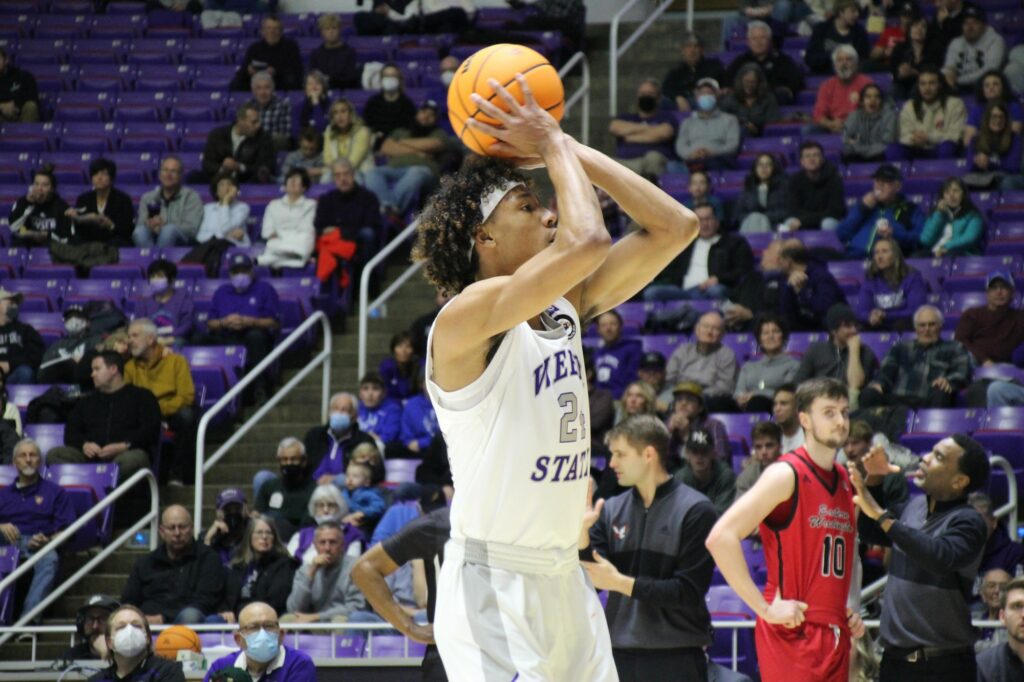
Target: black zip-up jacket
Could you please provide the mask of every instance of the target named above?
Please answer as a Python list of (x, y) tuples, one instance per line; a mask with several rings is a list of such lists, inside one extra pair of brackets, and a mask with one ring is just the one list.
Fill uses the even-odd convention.
[(289, 555), (271, 555), (255, 562), (255, 568), (258, 574), (248, 594), (242, 593), (249, 567), (232, 565), (228, 569), (226, 577), (225, 601), (226, 609), (233, 612), (237, 615), (239, 611), (252, 602), (260, 601), (269, 604), (280, 614), (286, 613), (286, 602), (291, 590), (294, 574), (299, 567), (299, 562)]
[(165, 622), (172, 622), (178, 613), (186, 607), (195, 607), (207, 615), (213, 614), (224, 598), (225, 572), (217, 553), (202, 543), (194, 541), (178, 560), (172, 560), (168, 557), (165, 544), (161, 543), (155, 550), (137, 560), (133, 567), (121, 596), (121, 603), (136, 605), (147, 615), (162, 615)]
[(101, 446), (113, 443), (127, 442), (130, 449), (143, 449), (152, 457), (159, 439), (161, 426), (161, 415), (158, 402), (149, 390), (126, 384), (120, 389), (110, 394), (95, 391), (80, 399), (70, 413), (65, 431), (65, 445), (81, 449), (84, 443), (93, 442)]
[(676, 649), (708, 646), (712, 640), (710, 617), (704, 598), (711, 584), (714, 563), (704, 543), (717, 519), (716, 511), (708, 498), (673, 478), (658, 486), (651, 508), (644, 509), (643, 501), (635, 488), (606, 500), (601, 516), (590, 531), (590, 547), (581, 552), (581, 560), (592, 561), (592, 549), (607, 558), (622, 574), (635, 578), (632, 597), (611, 591), (606, 611), (613, 647), (627, 649)]
[(811, 179), (805, 171), (801, 170), (790, 177), (788, 187), (788, 213), (790, 217), (797, 217), (801, 223), (800, 230), (820, 229), (821, 221), (827, 217), (842, 219), (846, 213), (843, 182), (834, 164), (826, 161), (822, 167), (817, 179)]
[(12, 370), (22, 365), (27, 365), (35, 369), (40, 366), (44, 352), (44, 344), (41, 336), (35, 328), (18, 321), (13, 321), (0, 326), (0, 361), (8, 362)]
[[(718, 241), (711, 246), (708, 252), (708, 275), (717, 277), (720, 284), (730, 288), (738, 286), (744, 278), (754, 271), (754, 258), (752, 250), (748, 242), (737, 234), (725, 233), (719, 235)], [(681, 286), (686, 276), (695, 247), (695, 241), (661, 271), (655, 279), (655, 283)]]

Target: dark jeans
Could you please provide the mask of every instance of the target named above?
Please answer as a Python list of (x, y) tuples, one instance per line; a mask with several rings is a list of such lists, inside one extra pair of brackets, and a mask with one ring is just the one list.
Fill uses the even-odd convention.
[(660, 650), (627, 649), (613, 648), (613, 655), (620, 682), (648, 682), (654, 680), (684, 680), (688, 682), (707, 682), (707, 661), (703, 650), (699, 648)]
[(977, 679), (976, 659), (973, 652), (941, 657), (913, 663), (892, 656), (882, 655), (879, 682), (971, 682)]
[(171, 478), (180, 480), (188, 485), (194, 483), (195, 475), (195, 461), (196, 431), (198, 423), (198, 411), (192, 406), (187, 406), (164, 419), (174, 434), (171, 462), (163, 466), (168, 466)]
[(932, 388), (923, 400), (916, 396), (901, 396), (888, 393), (880, 393), (876, 389), (868, 387), (861, 392), (859, 401), (861, 408), (866, 408), (884, 406), (895, 406), (904, 405), (914, 408), (948, 408), (953, 407), (956, 396), (955, 392), (951, 393), (946, 393), (936, 388)]

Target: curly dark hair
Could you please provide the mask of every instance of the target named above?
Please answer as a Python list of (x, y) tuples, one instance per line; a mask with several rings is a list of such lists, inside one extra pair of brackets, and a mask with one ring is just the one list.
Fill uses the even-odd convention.
[(425, 261), (425, 276), (429, 282), (446, 295), (451, 296), (459, 293), (476, 280), (479, 262), (474, 250), (471, 254), (472, 240), (482, 221), (480, 197), (510, 181), (520, 182), (530, 188), (533, 184), (508, 161), (490, 157), (470, 157), (459, 171), (443, 178), (440, 187), (420, 216), (416, 240), (412, 252), (413, 261)]

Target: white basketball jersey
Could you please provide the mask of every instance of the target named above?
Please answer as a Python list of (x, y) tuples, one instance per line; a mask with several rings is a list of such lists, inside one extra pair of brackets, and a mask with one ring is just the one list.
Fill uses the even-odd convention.
[(442, 391), (432, 380), (433, 328), (428, 338), (426, 371), (428, 391), (447, 445), (455, 491), (451, 511), (451, 536), (458, 539), (473, 539), (540, 549), (563, 549), (577, 546), (590, 472), (589, 403), (580, 337), (581, 327), (576, 310), (562, 297), (542, 317), (546, 330), (533, 330), (526, 321), (507, 331), (482, 375), (468, 386), (453, 392)]

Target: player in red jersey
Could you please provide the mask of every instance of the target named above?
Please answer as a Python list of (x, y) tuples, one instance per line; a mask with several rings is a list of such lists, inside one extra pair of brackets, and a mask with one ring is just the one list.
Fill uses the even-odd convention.
[[(862, 636), (865, 627), (858, 614), (848, 608), (856, 549), (856, 523), (852, 489), (847, 471), (834, 463), (837, 450), (846, 442), (849, 430), (849, 407), (846, 387), (834, 379), (814, 379), (801, 384), (795, 396), (801, 425), (806, 433), (805, 445), (785, 455), (766, 469), (754, 487), (733, 504), (717, 522), (706, 543), (725, 579), (757, 615), (755, 642), (762, 681), (848, 682), (851, 638)], [(740, 543), (759, 528), (768, 568), (768, 580), (762, 594), (751, 578)]]

